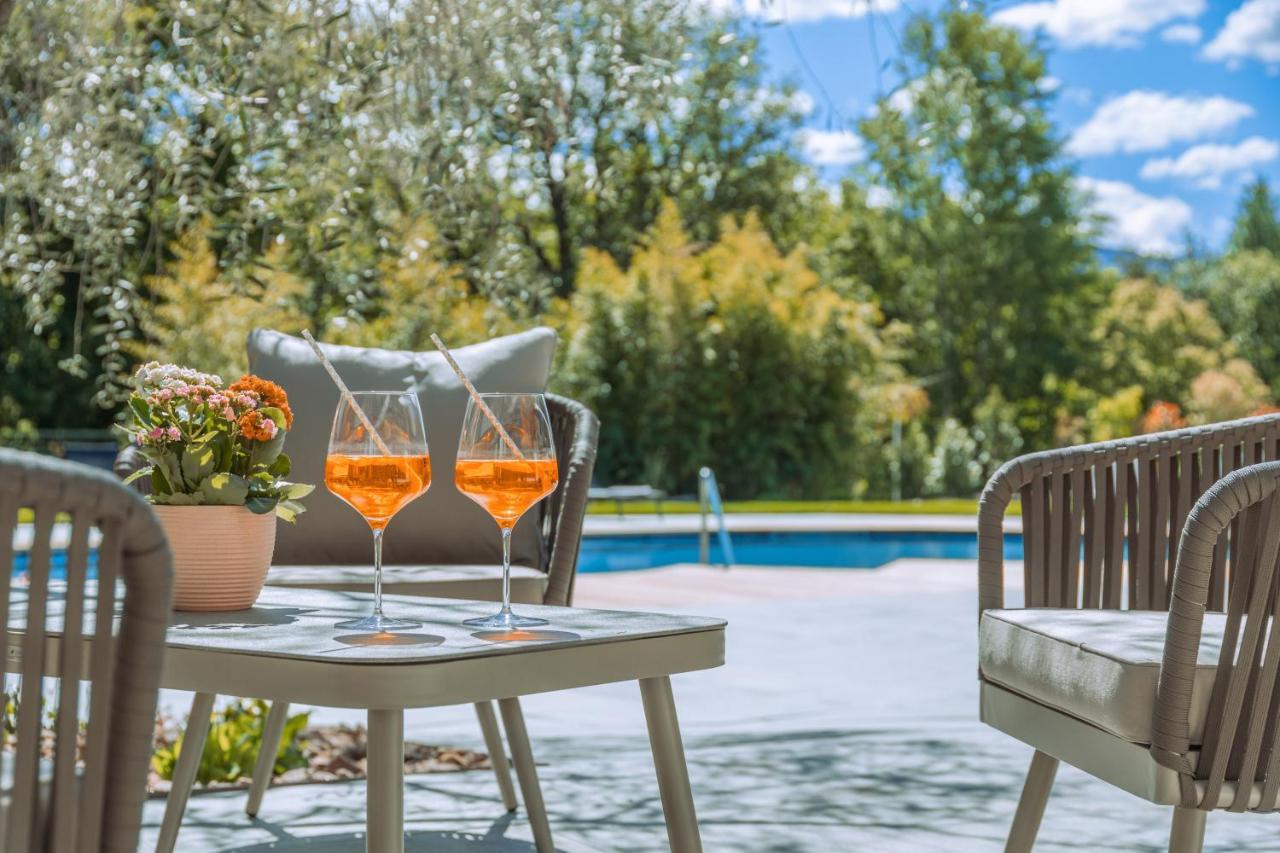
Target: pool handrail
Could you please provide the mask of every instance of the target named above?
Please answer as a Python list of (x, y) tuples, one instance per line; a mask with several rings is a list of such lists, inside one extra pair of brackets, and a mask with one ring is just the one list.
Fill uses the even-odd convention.
[(708, 524), (708, 515), (714, 515), (717, 520), (717, 535), (722, 554), (724, 568), (731, 568), (736, 562), (730, 534), (727, 528), (722, 501), (714, 473), (710, 468), (705, 466), (700, 469), (698, 485), (700, 516), (699, 549), (699, 563), (710, 566), (710, 536)]

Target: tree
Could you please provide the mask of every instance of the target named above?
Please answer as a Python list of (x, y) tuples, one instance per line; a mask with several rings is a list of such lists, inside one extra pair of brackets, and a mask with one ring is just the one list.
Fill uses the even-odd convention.
[(802, 217), (793, 186), (803, 170), (789, 146), (799, 122), (789, 91), (773, 89), (762, 80), (758, 40), (740, 25), (705, 22), (694, 5), (678, 0), (590, 0), (582, 3), (542, 2), (499, 5), (499, 19), (492, 22), (495, 55), (521, 58), (517, 65), (494, 64), (491, 75), (482, 77), (476, 101), (493, 105), (485, 120), (492, 132), (480, 135), (481, 159), (502, 174), (501, 204), (493, 213), (511, 219), (555, 296), (569, 297), (577, 283), (579, 256), (585, 248), (600, 249), (623, 264), (665, 199), (674, 199), (696, 239), (713, 239), (722, 217), (757, 209), (773, 239), (793, 238)]
[(1264, 177), (1258, 177), (1244, 191), (1229, 243), (1230, 251), (1265, 250), (1280, 259), (1280, 222), (1277, 218), (1275, 205), (1271, 197), (1269, 186)]
[(989, 24), (981, 13), (952, 9), (937, 17), (916, 17), (907, 30), (899, 70), (905, 82), (897, 94), (880, 100), (874, 115), (859, 124), (869, 150), (868, 182), (890, 201), (885, 210), (851, 210), (856, 219), (882, 223), (873, 256), (889, 259), (876, 289), (887, 315), (913, 326), (915, 346), (907, 367), (926, 383), (937, 415), (971, 422), (973, 409), (993, 387), (1019, 405), (1022, 430), (1045, 438), (1052, 428), (1052, 401), (1045, 401), (1045, 377), (1073, 375), (1082, 362), (1090, 318), (1101, 296), (1093, 255), (1072, 188), (1072, 170), (1062, 159), (1060, 143), (1049, 120), (1044, 55), (1009, 29)]
[(1225, 337), (1204, 301), (1186, 299), (1174, 288), (1161, 285), (1149, 279), (1134, 279), (1121, 282), (1114, 288), (1106, 305), (1098, 314), (1089, 341), (1094, 354), (1090, 372), (1101, 380), (1093, 383), (1093, 389), (1102, 394), (1111, 394), (1136, 386), (1141, 388), (1148, 404), (1159, 400), (1177, 402), (1185, 400), (1192, 381), (1204, 371), (1219, 367), (1223, 360)]
[(708, 246), (690, 240), (673, 202), (667, 202), (625, 270), (603, 251), (589, 250), (584, 254), (583, 285), (574, 296), (574, 318), (563, 382), (565, 389), (600, 412), (602, 425), (597, 470), (604, 482), (644, 481), (674, 491), (692, 490), (699, 466), (713, 465), (727, 494), (743, 499), (763, 494), (847, 496), (854, 491), (860, 454), (872, 443), (878, 453), (882, 437), (869, 434), (866, 423), (882, 385), (903, 380), (880, 329), (881, 316), (874, 306), (841, 296), (824, 286), (809, 266), (803, 248), (781, 253), (754, 216), (722, 222), (719, 240)]
[(1280, 256), (1260, 249), (1241, 249), (1202, 267), (1194, 283), (1195, 292), (1202, 293), (1217, 320), (1240, 355), (1248, 360), (1276, 393), (1280, 393), (1280, 339), (1276, 336), (1280, 325)]

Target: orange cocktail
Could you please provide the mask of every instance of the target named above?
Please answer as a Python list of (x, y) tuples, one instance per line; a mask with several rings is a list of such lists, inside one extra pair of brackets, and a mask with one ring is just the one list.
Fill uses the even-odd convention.
[(385, 527), (390, 519), (406, 504), (424, 492), (430, 486), (431, 478), (430, 458), (426, 455), (403, 456), (361, 455), (334, 453), (327, 456), (325, 466), (325, 483), (331, 491), (357, 510), (375, 530)]
[(554, 490), (559, 478), (556, 459), (460, 459), (456, 461), (455, 482), (457, 488), (488, 511), (501, 527), (511, 527), (536, 502)]

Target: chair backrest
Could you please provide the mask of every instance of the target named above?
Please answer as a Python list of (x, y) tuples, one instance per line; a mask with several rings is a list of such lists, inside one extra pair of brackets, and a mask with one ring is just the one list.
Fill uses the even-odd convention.
[(598, 419), (587, 407), (573, 400), (553, 394), (547, 394), (547, 403), (556, 450), (560, 477), (555, 491), (540, 504), (540, 523), (546, 544), (548, 583), (543, 603), (561, 605), (571, 605), (589, 489), (597, 452), (599, 428)]
[[(978, 520), (980, 611), (1003, 606), (1003, 518), (1014, 496), (1021, 498), (1026, 606), (1167, 610), (1178, 540), (1191, 507), (1208, 488), (1231, 472), (1258, 462), (1280, 458), (1280, 414), (1259, 417), (1029, 454), (1008, 462), (993, 475), (981, 497)], [(1208, 590), (1211, 610), (1224, 605), (1226, 552), (1218, 557)]]
[[(16, 675), (19, 682), (14, 749), (0, 752), (0, 762), (8, 763), (0, 777), (12, 779), (0, 817), (0, 850), (136, 850), (150, 758), (166, 626), (170, 612), (171, 558), (163, 531), (146, 502), (107, 473), (86, 466), (0, 448), (0, 635), (6, 636), (6, 688)], [(22, 577), (15, 582), (15, 532), (27, 533), (32, 532)], [(48, 756), (42, 746), (46, 713), (52, 713), (53, 754)], [(31, 527), (17, 528), (20, 508), (34, 511)], [(60, 642), (51, 643), (50, 631), (62, 634)], [(91, 682), (85, 698), (81, 681)]]
[[(1189, 512), (1177, 554), (1171, 604), (1153, 722), (1152, 756), (1160, 763), (1179, 771), (1183, 806), (1211, 809), (1218, 806), (1225, 787), (1232, 810), (1274, 811), (1280, 794), (1280, 751), (1277, 747), (1280, 657), (1280, 508), (1280, 462), (1273, 461), (1236, 470), (1209, 488)], [(1198, 756), (1192, 749), (1190, 721), (1204, 619), (1222, 564), (1230, 559), (1223, 633)]]

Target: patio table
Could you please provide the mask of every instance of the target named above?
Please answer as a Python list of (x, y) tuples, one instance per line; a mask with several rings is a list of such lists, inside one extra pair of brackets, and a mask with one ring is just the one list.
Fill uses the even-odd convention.
[[(702, 849), (669, 675), (717, 667), (724, 662), (724, 620), (708, 618), (521, 604), (521, 612), (549, 619), (549, 626), (515, 635), (480, 631), (461, 625), (462, 619), (490, 614), (493, 602), (384, 596), (385, 610), (423, 621), (423, 628), (391, 635), (355, 634), (334, 628), (334, 622), (371, 612), (371, 595), (344, 591), (267, 588), (251, 610), (219, 613), (174, 613), (169, 630), (161, 686), (197, 692), (188, 734), (203, 743), (216, 694), (257, 697), (318, 706), (367, 709), (368, 731), (366, 806), (368, 852), (403, 851), (403, 714), (408, 709), (498, 700), (515, 755), (530, 753), (517, 697), (607, 683), (638, 680), (671, 850), (683, 853)], [(200, 753), (181, 751), (164, 822), (176, 830)], [(552, 850), (548, 827), (533, 826), (538, 851)], [(541, 802), (536, 785), (524, 795), (531, 814)], [(12, 667), (16, 651), (11, 633), (8, 657)]]

